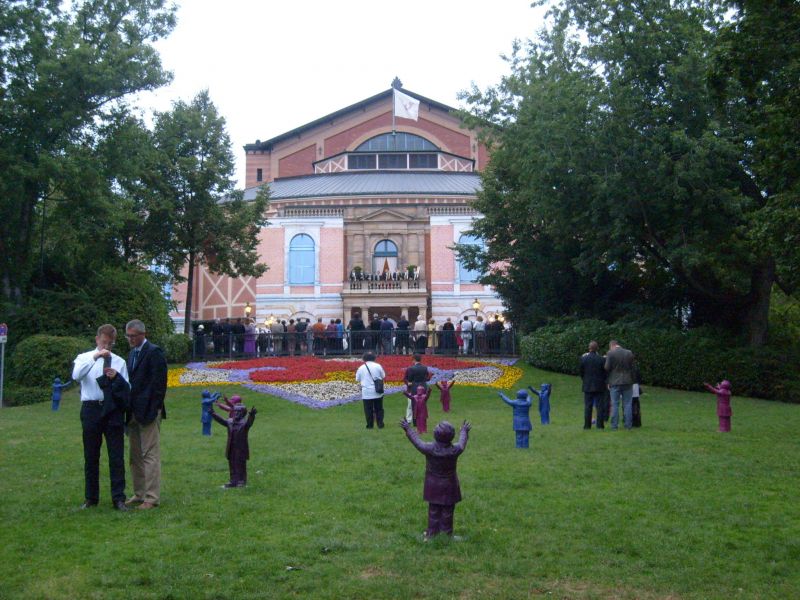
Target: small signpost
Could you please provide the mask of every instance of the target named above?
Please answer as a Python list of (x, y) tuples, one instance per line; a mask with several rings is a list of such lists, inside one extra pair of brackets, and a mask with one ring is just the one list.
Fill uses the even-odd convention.
[(0, 408), (3, 408), (3, 397), (4, 375), (4, 366), (5, 346), (7, 341), (8, 329), (7, 325), (4, 323), (0, 323)]

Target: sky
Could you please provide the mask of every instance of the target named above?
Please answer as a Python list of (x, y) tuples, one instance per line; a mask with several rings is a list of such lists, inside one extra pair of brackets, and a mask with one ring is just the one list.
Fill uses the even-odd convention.
[(212, 100), (226, 121), (237, 166), (236, 179), (240, 188), (244, 186), (244, 144), (271, 138), (388, 89), (396, 75), (404, 88), (450, 106), (461, 107), (456, 95), (475, 83), (481, 89), (497, 84), (509, 69), (501, 54), (510, 54), (514, 39), (532, 39), (543, 25), (543, 9), (530, 7), (531, 0), (343, 0), (181, 0), (177, 16), (177, 26), (169, 37), (156, 43), (165, 68), (173, 73), (173, 83), (154, 92), (140, 95), (137, 103), (146, 113), (169, 110), (174, 100), (190, 101), (200, 90), (208, 88)]

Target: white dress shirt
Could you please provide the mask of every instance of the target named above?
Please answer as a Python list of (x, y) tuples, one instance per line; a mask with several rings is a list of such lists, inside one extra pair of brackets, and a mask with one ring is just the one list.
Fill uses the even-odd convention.
[[(94, 356), (100, 349), (96, 349), (79, 355), (75, 359), (72, 375), (72, 379), (79, 383), (81, 388), (81, 401), (96, 401), (104, 399), (103, 393), (95, 379), (103, 375), (103, 366), (104, 362), (102, 356), (94, 360)], [(111, 368), (115, 369), (120, 376), (129, 381), (127, 366), (125, 360), (115, 354), (111, 353)]]

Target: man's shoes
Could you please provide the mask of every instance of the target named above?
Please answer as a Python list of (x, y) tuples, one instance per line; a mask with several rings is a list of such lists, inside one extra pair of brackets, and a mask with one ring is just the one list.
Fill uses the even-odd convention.
[(147, 510), (152, 509), (157, 507), (157, 505), (153, 503), (145, 501), (144, 500), (137, 508), (137, 510)]
[(82, 510), (93, 508), (97, 507), (98, 503), (90, 501), (86, 501), (79, 507), (81, 511)]
[(130, 510), (125, 501), (121, 500), (118, 500), (113, 503), (113, 508), (122, 512), (126, 512)]
[(135, 496), (132, 497), (124, 501), (124, 504), (129, 507), (138, 505), (143, 503), (143, 500)]

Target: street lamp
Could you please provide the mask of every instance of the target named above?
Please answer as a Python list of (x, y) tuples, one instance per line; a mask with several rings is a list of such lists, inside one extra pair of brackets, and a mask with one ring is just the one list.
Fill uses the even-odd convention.
[(477, 319), (479, 310), (480, 310), (481, 306), (481, 304), (477, 298), (476, 298), (472, 304), (472, 307), (475, 312), (476, 319)]
[(252, 307), (248, 301), (246, 304), (244, 311), (245, 315), (245, 317), (249, 319), (250, 316), (252, 311)]

